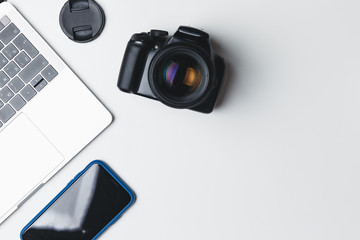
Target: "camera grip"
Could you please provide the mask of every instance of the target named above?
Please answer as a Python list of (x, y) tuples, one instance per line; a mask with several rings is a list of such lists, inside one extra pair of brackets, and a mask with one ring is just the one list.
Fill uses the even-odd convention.
[(119, 89), (125, 92), (137, 92), (144, 70), (147, 58), (149, 52), (153, 46), (152, 42), (147, 35), (143, 34), (135, 34), (131, 39), (128, 44), (125, 52), (121, 67), (117, 85)]

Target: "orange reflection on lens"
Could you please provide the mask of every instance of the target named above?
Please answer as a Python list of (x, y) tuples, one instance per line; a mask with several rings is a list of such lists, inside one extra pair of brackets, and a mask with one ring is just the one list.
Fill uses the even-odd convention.
[(192, 87), (192, 89), (196, 89), (199, 85), (201, 80), (201, 70), (195, 71), (195, 69), (193, 68), (187, 68), (186, 74), (184, 79), (183, 82), (186, 85), (190, 87)]

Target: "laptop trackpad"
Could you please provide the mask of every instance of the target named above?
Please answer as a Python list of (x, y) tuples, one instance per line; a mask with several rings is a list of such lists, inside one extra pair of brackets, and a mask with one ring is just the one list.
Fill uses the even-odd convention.
[(0, 193), (2, 197), (0, 200), (0, 217), (8, 211), (12, 207), (33, 190), (49, 174), (65, 159), (31, 121), (25, 114), (20, 114), (13, 122), (0, 132), (0, 158), (1, 162), (0, 171)]

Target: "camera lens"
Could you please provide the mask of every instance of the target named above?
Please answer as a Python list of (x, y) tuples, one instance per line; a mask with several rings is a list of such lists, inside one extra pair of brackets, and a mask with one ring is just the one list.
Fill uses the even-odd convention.
[(171, 46), (156, 54), (150, 68), (149, 77), (150, 85), (156, 96), (164, 103), (173, 107), (183, 108), (190, 107), (201, 100), (206, 93), (209, 86), (209, 69), (208, 64), (202, 55), (197, 51), (186, 46)]

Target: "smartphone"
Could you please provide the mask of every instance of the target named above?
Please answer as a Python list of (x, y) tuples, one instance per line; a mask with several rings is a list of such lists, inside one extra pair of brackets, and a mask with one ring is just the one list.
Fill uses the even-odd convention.
[(120, 217), (134, 202), (135, 196), (132, 190), (102, 161), (97, 160), (92, 162), (72, 180), (68, 184), (38, 215), (27, 224), (21, 232), (21, 240), (61, 240), (65, 239), (70, 240), (91, 240), (95, 239)]

